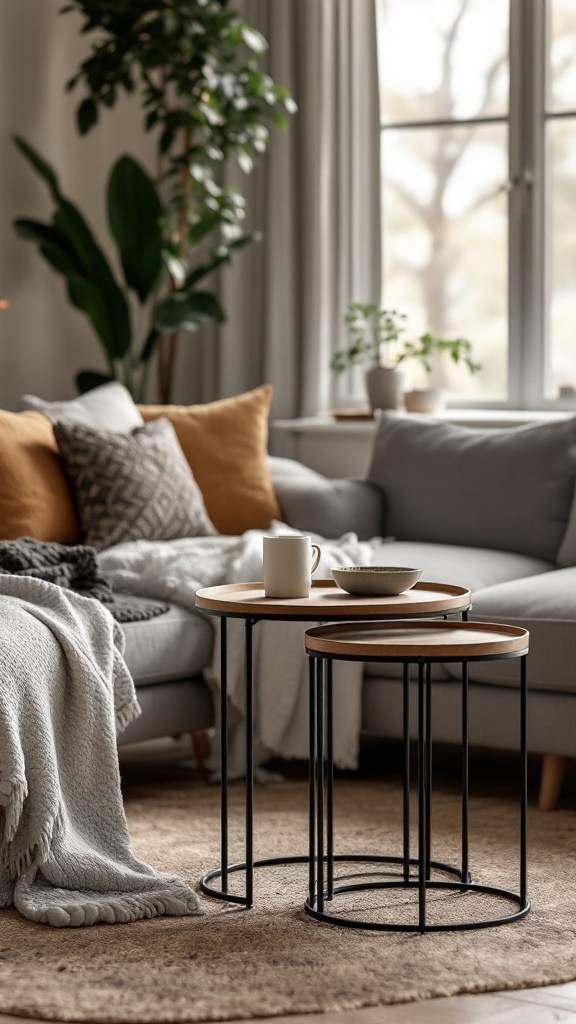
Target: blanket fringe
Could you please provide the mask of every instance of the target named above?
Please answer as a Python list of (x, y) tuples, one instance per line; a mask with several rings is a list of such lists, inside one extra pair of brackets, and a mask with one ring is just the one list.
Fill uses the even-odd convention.
[(53, 905), (33, 910), (28, 906), (21, 911), (30, 919), (56, 927), (80, 927), (87, 926), (100, 922), (110, 924), (126, 923), (163, 916), (181, 916), (202, 915), (204, 911), (196, 893), (184, 885), (176, 878), (161, 876), (158, 880), (160, 887), (157, 892), (124, 894), (109, 899), (104, 895), (94, 899), (87, 898), (78, 903), (65, 902), (57, 906)]
[(141, 714), (141, 709), (136, 699), (130, 701), (116, 709), (115, 715), (117, 732), (121, 732), (125, 730), (127, 726)]
[(3, 809), (4, 826), (1, 833), (1, 840), (2, 846), (11, 841), (16, 833), (21, 816), (25, 800), (28, 794), (27, 781), (11, 769), (4, 763), (0, 763), (0, 805)]
[(51, 853), (52, 845), (64, 825), (64, 814), (62, 805), (60, 803), (57, 813), (51, 820), (47, 822), (34, 843), (25, 850), (12, 856), (8, 853), (6, 864), (11, 878), (15, 879), (21, 877), (33, 868), (37, 868), (47, 861)]

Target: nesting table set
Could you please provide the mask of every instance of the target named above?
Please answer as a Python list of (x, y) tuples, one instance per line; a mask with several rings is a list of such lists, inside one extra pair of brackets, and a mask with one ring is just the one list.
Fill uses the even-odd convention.
[[(351, 597), (330, 580), (313, 581), (308, 598), (286, 599), (266, 597), (261, 583), (241, 583), (198, 590), (195, 604), (199, 612), (220, 618), (220, 758), (221, 778), (220, 865), (201, 878), (201, 890), (207, 895), (249, 908), (253, 905), (255, 868), (281, 864), (307, 863), (309, 880), (304, 912), (317, 920), (343, 926), (388, 931), (430, 931), (483, 928), (524, 918), (529, 910), (526, 875), (527, 843), (527, 760), (526, 727), (528, 632), (520, 627), (467, 621), (471, 602), (469, 589), (445, 584), (420, 582), (409, 590), (395, 597)], [(403, 664), (403, 856), (335, 853), (333, 806), (334, 799), (332, 678), (334, 661), (386, 662)], [(254, 717), (253, 627), (265, 620), (317, 623), (305, 631), (305, 650), (309, 665), (309, 713), (310, 739), (308, 855), (254, 859), (253, 743)], [(519, 883), (518, 891), (474, 883), (469, 868), (468, 747), (468, 663), (511, 658), (520, 659), (519, 725), (520, 772)], [(432, 859), (431, 815), (432, 711), (432, 664), (450, 662), (461, 663), (462, 750), (460, 864), (450, 865)], [(245, 860), (229, 864), (228, 752), (227, 620), (233, 618), (243, 619), (246, 699)], [(415, 921), (359, 919), (337, 909), (338, 897), (351, 893), (392, 889), (416, 892)], [(511, 904), (510, 912), (460, 921), (429, 922), (426, 912), (429, 892), (474, 893), (494, 897), (498, 904)], [(410, 665), (417, 667), (417, 833), (417, 858), (410, 857)], [(348, 861), (398, 865), (398, 878), (382, 881), (378, 875), (353, 884), (335, 885), (334, 863)], [(230, 874), (245, 873), (245, 894), (229, 892)], [(432, 878), (433, 869), (450, 878)]]

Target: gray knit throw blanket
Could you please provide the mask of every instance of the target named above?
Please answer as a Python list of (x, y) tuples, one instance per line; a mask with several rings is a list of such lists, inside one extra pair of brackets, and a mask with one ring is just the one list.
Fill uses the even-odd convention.
[(41, 580), (4, 574), (0, 576), (0, 892), (0, 909), (13, 906), (29, 920), (62, 927), (125, 922), (165, 915), (189, 915), (201, 912), (196, 892), (178, 878), (161, 874), (132, 854), (122, 800), (116, 734), (140, 713), (133, 681), (123, 660), (124, 632), (100, 603)]
[(10, 574), (35, 577), (98, 600), (107, 606), (112, 615), (120, 622), (130, 622), (147, 620), (167, 612), (170, 606), (166, 603), (150, 602), (143, 604), (129, 595), (114, 594), (112, 585), (99, 569), (95, 548), (81, 545), (73, 546), (39, 541), (25, 536), (17, 540), (0, 542), (0, 574)]

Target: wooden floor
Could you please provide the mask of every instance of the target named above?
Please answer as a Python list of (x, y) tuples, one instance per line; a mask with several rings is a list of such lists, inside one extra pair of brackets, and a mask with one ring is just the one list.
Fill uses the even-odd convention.
[[(370, 1007), (353, 1011), (337, 1013), (292, 1015), (284, 1017), (258, 1018), (258, 1024), (354, 1024), (576, 1024), (576, 980), (566, 984), (547, 987), (441, 998), (388, 1006)], [(132, 750), (121, 751), (121, 759), (128, 763), (140, 760), (144, 753), (147, 761), (179, 759), (186, 748), (178, 744), (171, 747), (134, 745)], [(565, 808), (576, 808), (576, 764), (571, 763), (560, 805)], [(32, 1018), (0, 1014), (0, 1024), (32, 1024)], [(533, 797), (537, 788), (539, 765), (535, 760), (532, 766), (532, 790)], [(450, 753), (447, 753), (445, 770), (448, 777), (451, 772)], [(371, 771), (369, 751), (366, 759), (367, 770)], [(488, 760), (485, 775), (490, 775), (491, 764)], [(498, 764), (494, 761), (493, 770), (498, 775)], [(576, 977), (576, 949), (573, 969)], [(378, 757), (379, 769), (382, 770), (382, 758)], [(228, 1024), (246, 1024), (242, 1021)], [(493, 758), (497, 755), (486, 755)]]
[[(289, 1016), (280, 1018), (258, 1018), (258, 1024), (554, 1024), (576, 1024), (576, 981), (565, 985), (519, 991), (460, 996), (428, 1000), (416, 1003), (400, 1004), (367, 1008), (348, 1012)], [(0, 1024), (25, 1024), (32, 1019), (0, 1014)]]

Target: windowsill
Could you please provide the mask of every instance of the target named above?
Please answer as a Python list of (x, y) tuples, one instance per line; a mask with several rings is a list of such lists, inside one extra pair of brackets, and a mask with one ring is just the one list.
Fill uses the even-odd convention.
[[(360, 477), (365, 475), (369, 465), (378, 419), (337, 419), (327, 413), (318, 416), (281, 420), (272, 420), (270, 424), (270, 453), (299, 461), (328, 477)], [(433, 418), (422, 414), (395, 413), (399, 417), (404, 417), (423, 422), (441, 419), (446, 422), (474, 428), (495, 429), (510, 428), (533, 424), (560, 421), (574, 415), (576, 411), (542, 410), (448, 409), (442, 415)]]
[[(464, 426), (500, 428), (527, 425), (535, 423), (560, 421), (576, 414), (576, 410), (536, 410), (448, 409), (442, 413), (429, 418)], [(273, 420), (272, 425), (282, 431), (289, 431), (297, 433), (337, 433), (371, 435), (375, 429), (376, 419), (337, 419), (328, 413), (310, 417), (306, 417), (284, 420)], [(399, 417), (416, 418), (425, 421), (427, 417), (422, 414), (410, 414), (398, 412)]]

